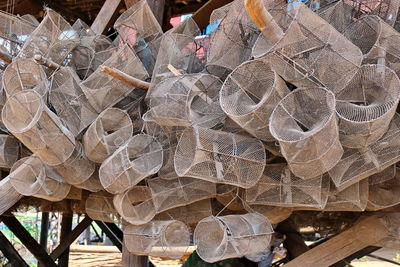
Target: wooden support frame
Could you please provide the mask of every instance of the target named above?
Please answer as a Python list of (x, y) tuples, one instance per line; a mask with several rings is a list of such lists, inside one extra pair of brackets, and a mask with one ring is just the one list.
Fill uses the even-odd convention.
[(20, 267), (27, 267), (29, 266), (20, 255), (18, 252), (7, 238), (1, 231), (0, 233), (0, 249), (5, 257), (8, 259), (11, 266)]
[(111, 241), (122, 253), (123, 241), (123, 234), (122, 232), (115, 224), (111, 223), (106, 223), (102, 221), (95, 221), (96, 223)]

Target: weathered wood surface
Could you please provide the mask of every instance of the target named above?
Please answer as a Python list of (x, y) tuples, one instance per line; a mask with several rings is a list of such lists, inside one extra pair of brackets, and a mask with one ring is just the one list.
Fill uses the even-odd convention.
[(108, 28), (113, 22), (117, 15), (118, 11), (122, 6), (122, 1), (120, 0), (106, 0), (105, 2), (92, 25), (91, 24), (91, 29), (97, 34), (102, 34), (106, 32)]
[(27, 267), (29, 266), (20, 255), (18, 252), (2, 232), (0, 232), (0, 252), (1, 250), (3, 254), (8, 260), (10, 265), (13, 266)]
[(100, 66), (100, 71), (110, 76), (127, 84), (135, 88), (146, 90), (150, 87), (150, 83), (143, 81), (129, 75), (128, 75), (121, 71), (115, 68), (108, 67), (103, 65)]

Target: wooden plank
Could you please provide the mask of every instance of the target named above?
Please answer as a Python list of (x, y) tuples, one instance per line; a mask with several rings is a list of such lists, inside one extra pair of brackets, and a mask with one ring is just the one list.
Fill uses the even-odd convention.
[(66, 198), (66, 199), (81, 200), (82, 200), (82, 194), (83, 190), (74, 186), (71, 186), (70, 192), (68, 194)]
[(122, 1), (120, 0), (106, 0), (92, 25), (91, 24), (91, 29), (97, 34), (101, 34), (105, 33), (114, 21), (116, 18), (118, 11), (122, 6)]
[(69, 265), (69, 246), (76, 238), (71, 241), (72, 237), (71, 235), (73, 214), (69, 212), (66, 212), (62, 214), (61, 226), (60, 243), (64, 243), (65, 245), (62, 250), (63, 250), (58, 258), (58, 266), (63, 267), (68, 267)]
[(40, 238), (39, 244), (47, 251), (48, 232), (49, 224), (49, 213), (47, 212), (42, 212), (41, 225)]
[(209, 0), (208, 2), (204, 4), (201, 8), (194, 13), (192, 17), (193, 19), (197, 24), (201, 30), (206, 28), (206, 27), (209, 23), (210, 18), (211, 14), (214, 10), (223, 6), (233, 1), (234, 0)]
[(92, 219), (87, 216), (63, 239), (62, 237), (60, 244), (54, 249), (50, 255), (54, 260), (61, 256), (63, 252), (70, 247), (70, 246), (80, 235), (85, 229), (89, 227), (92, 222)]
[(2, 232), (0, 232), (0, 249), (5, 257), (8, 259), (11, 266), (16, 266), (27, 267), (29, 266), (20, 255), (18, 252)]
[(19, 221), (12, 215), (8, 216), (0, 216), (0, 219), (14, 234), (22, 243), (32, 254), (39, 262), (41, 264), (47, 267), (48, 266), (53, 267), (57, 266), (53, 260), (46, 252), (29, 233)]

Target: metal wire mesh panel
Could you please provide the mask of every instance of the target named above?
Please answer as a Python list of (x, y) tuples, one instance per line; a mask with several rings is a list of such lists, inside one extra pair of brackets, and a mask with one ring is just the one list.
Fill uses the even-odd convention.
[[(112, 106), (122, 99), (134, 89), (133, 87), (113, 78), (97, 69), (97, 70), (81, 83), (82, 89), (93, 108), (99, 113), (107, 108)], [(129, 75), (141, 80), (145, 80), (149, 77), (147, 72), (137, 56), (128, 46), (124, 46), (103, 63), (103, 65), (117, 69)]]
[(0, 216), (15, 204), (22, 198), (23, 198), (23, 195), (17, 192), (10, 182), (10, 177), (8, 176), (0, 180)]
[(70, 68), (61, 68), (53, 74), (51, 82), (51, 89), (49, 99), (57, 114), (65, 123), (69, 130), (76, 136), (82, 132), (88, 125), (94, 121), (98, 114), (89, 103), (80, 86), (80, 81), (75, 72)]
[(120, 16), (119, 17), (114, 24), (114, 27), (117, 31), (124, 42), (128, 44), (133, 48), (147, 70), (151, 74), (153, 70), (158, 51), (158, 46), (156, 45), (157, 39), (161, 37), (163, 33), (162, 29), (149, 6), (146, 0), (141, 0), (131, 7)]
[(153, 87), (146, 96), (148, 103), (149, 110), (144, 115), (143, 119), (146, 121), (151, 121), (163, 126), (187, 126), (194, 125), (211, 128), (224, 120), (225, 116), (219, 104), (219, 93), (222, 83), (217, 77), (206, 74), (188, 74), (164, 79)]
[(346, 86), (335, 95), (336, 99), (336, 109), (339, 119), (339, 126), (340, 140), (343, 146), (354, 148), (364, 148), (374, 143), (386, 132), (391, 121), (396, 111), (397, 105), (399, 101), (400, 91), (400, 81), (396, 74), (389, 68), (379, 65), (363, 65)]
[(91, 219), (100, 221), (113, 223), (118, 221), (118, 216), (113, 204), (113, 195), (103, 191), (104, 192), (91, 193), (87, 199), (85, 205), (85, 209), (86, 213)]
[(134, 186), (147, 177), (158, 172), (162, 165), (163, 161), (163, 151), (161, 145), (151, 136), (144, 134), (139, 134), (134, 136), (126, 143), (118, 149), (109, 157), (103, 162), (99, 170), (99, 175), (101, 183), (106, 190), (111, 193), (121, 193)]
[(352, 7), (346, 0), (346, 4), (343, 0), (338, 0), (340, 1), (335, 1), (325, 6), (318, 11), (319, 16), (324, 19), (328, 22), (337, 30), (342, 34), (346, 29), (353, 21)]
[(386, 182), (384, 181), (392, 180), (396, 175), (396, 168), (397, 170), (396, 164), (394, 164), (390, 166), (379, 172), (372, 175), (368, 177), (368, 181), (370, 186), (376, 184), (380, 184)]
[(34, 155), (23, 158), (16, 162), (11, 169), (9, 176), (11, 185), (17, 190), (18, 193), (27, 196), (32, 196), (52, 201), (59, 201), (65, 198), (68, 194), (72, 186), (63, 181), (60, 177), (54, 176), (52, 172), (46, 170), (46, 167), (40, 159)]
[(207, 63), (206, 68), (208, 72), (223, 79), (237, 66), (243, 62), (251, 58), (251, 50), (258, 36), (259, 31), (249, 18), (244, 7), (244, 1), (236, 0), (229, 6), (227, 11), (221, 18), (221, 20), (216, 30), (212, 33), (211, 40), (211, 44), (207, 56)]
[(83, 21), (79, 18), (73, 23), (72, 27), (71, 25), (72, 28), (80, 38), (87, 36), (92, 36), (96, 35), (94, 31)]
[(242, 215), (212, 216), (205, 218), (198, 223), (194, 232), (194, 243), (197, 247), (196, 252), (205, 262), (214, 262), (229, 258), (233, 258), (242, 257), (249, 254), (257, 253), (268, 250), (270, 243), (273, 229), (267, 218), (258, 213), (250, 213)]
[(128, 114), (123, 110), (115, 108), (109, 108), (104, 110), (88, 128), (83, 137), (83, 143), (86, 155), (91, 160), (98, 163), (102, 163), (105, 159), (131, 138), (133, 133), (133, 129), (132, 122)]
[(15, 137), (5, 134), (0, 134), (0, 168), (9, 169), (11, 168), (14, 163), (18, 160), (19, 156), (19, 148), (20, 146), (18, 141)]
[(153, 219), (156, 214), (156, 212), (152, 197), (151, 192), (149, 188), (144, 186), (135, 186), (128, 190), (123, 193), (115, 195), (113, 200), (115, 208), (121, 217), (130, 224), (139, 225), (145, 224), (149, 222)]
[(37, 28), (31, 34), (18, 55), (19, 58), (33, 58), (36, 54), (40, 55), (61, 65), (65, 59), (72, 50), (79, 42), (79, 37), (66, 20), (62, 16), (50, 9), (46, 9), (46, 15)]
[(330, 184), (329, 177), (321, 175), (310, 179), (304, 180), (294, 175), (290, 171), (287, 164), (268, 164), (265, 169), (262, 177), (258, 183), (253, 187), (246, 190), (246, 201), (251, 204), (259, 204), (290, 207), (310, 207), (323, 208), (325, 205), (328, 197)]
[(75, 140), (73, 134), (67, 129), (63, 125), (61, 121), (45, 104), (41, 96), (37, 92), (30, 90), (19, 92), (10, 97), (3, 108), (2, 115), (3, 122), (9, 131), (34, 153), (45, 163), (52, 166), (60, 164), (66, 161), (72, 154), (75, 148)]
[(281, 100), (272, 113), (269, 126), (272, 135), (279, 141), (281, 152), (286, 159), (293, 174), (304, 179), (313, 178), (324, 173), (334, 167), (341, 157), (343, 152), (342, 146), (339, 141), (339, 135), (335, 112), (335, 97), (332, 93), (323, 88), (314, 87), (297, 89), (289, 94)]
[(186, 177), (178, 177), (174, 179), (167, 180), (156, 177), (158, 178), (148, 179), (147, 182), (150, 189), (155, 207), (158, 213), (180, 206), (185, 206), (194, 202), (213, 197), (216, 195), (216, 184), (203, 180)]
[(189, 247), (190, 243), (190, 232), (187, 226), (182, 222), (175, 220), (170, 220), (166, 221), (152, 221), (147, 224), (138, 226), (136, 225), (128, 225), (124, 230), (124, 242), (129, 252), (138, 255), (143, 255), (163, 257), (174, 258), (181, 258)]
[[(268, 26), (262, 30), (263, 33), (257, 41), (253, 49), (253, 56), (258, 57), (268, 55), (272, 67), (287, 81), (298, 86), (309, 86), (310, 81), (319, 86), (326, 86), (330, 91), (335, 91), (351, 78), (353, 72), (360, 66), (362, 59), (362, 54), (359, 48), (354, 45), (331, 25), (307, 7), (301, 3), (298, 3), (298, 8), (290, 8), (290, 6), (278, 6), (270, 11), (271, 21), (266, 22)], [(276, 33), (272, 39), (271, 36), (272, 32)]]
[(261, 141), (243, 136), (225, 132), (198, 127), (187, 128), (182, 134), (177, 147), (174, 158), (175, 170), (178, 176), (185, 176), (197, 178), (210, 181), (216, 183), (223, 183), (230, 184), (245, 188), (251, 187), (260, 179), (265, 166), (266, 153)]
[(270, 141), (274, 140), (270, 133), (268, 125), (270, 116), (274, 108), (282, 98), (290, 92), (285, 83), (279, 76), (279, 75), (270, 68), (269, 65), (259, 60), (252, 60), (244, 63), (237, 67), (226, 79), (220, 91), (220, 101), (223, 111), (235, 122), (252, 135), (264, 141)]
[(33, 90), (37, 92), (40, 96), (43, 96), (49, 91), (50, 87), (46, 77), (46, 73), (44, 72), (43, 68), (34, 61), (30, 59), (15, 59), (12, 63), (8, 65), (4, 72), (2, 79), (2, 84), (5, 92), (8, 98), (14, 94), (23, 90)]
[(333, 186), (331, 186), (331, 191), (326, 206), (324, 207), (324, 211), (364, 211), (367, 205), (368, 195), (368, 179), (364, 179), (359, 182), (352, 185), (341, 191), (339, 191)]
[(366, 14), (370, 14), (379, 16), (383, 20), (390, 25), (393, 26), (396, 21), (398, 12), (400, 5), (400, 1), (398, 0), (356, 0), (346, 1), (346, 3), (352, 7), (355, 18), (359, 18)]

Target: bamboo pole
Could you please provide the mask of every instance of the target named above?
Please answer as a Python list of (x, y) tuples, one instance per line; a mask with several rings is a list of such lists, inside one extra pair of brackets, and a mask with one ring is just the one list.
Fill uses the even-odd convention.
[(62, 67), (58, 64), (49, 59), (47, 59), (42, 56), (38, 54), (36, 54), (35, 56), (34, 54), (34, 59), (36, 62), (37, 63), (45, 66), (51, 69), (56, 70)]
[(100, 71), (112, 77), (129, 85), (136, 88), (144, 90), (148, 90), (150, 86), (150, 83), (143, 81), (129, 75), (128, 75), (121, 71), (115, 68), (113, 68), (106, 66), (102, 65), (99, 67)]

